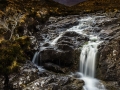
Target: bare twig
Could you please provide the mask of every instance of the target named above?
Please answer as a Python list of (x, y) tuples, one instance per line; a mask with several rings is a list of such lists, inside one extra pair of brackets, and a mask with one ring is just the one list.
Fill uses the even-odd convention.
[(11, 33), (9, 40), (11, 40), (14, 33), (14, 31), (17, 26), (19, 21), (22, 17), (23, 15), (19, 13), (15, 13), (14, 15), (6, 17), (6, 19), (4, 16), (4, 19), (0, 19), (0, 29), (4, 29), (5, 31), (3, 32), (7, 32), (9, 30)]

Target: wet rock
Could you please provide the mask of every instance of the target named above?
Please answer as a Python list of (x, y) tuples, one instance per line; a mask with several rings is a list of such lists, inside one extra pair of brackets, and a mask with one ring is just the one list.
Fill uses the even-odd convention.
[(75, 25), (79, 24), (78, 17), (77, 15), (71, 15), (73, 16), (59, 17), (55, 16), (57, 17), (50, 17), (48, 21), (46, 23), (43, 29), (42, 28), (42, 33), (47, 34), (49, 34), (51, 40), (52, 40), (58, 36), (60, 32), (66, 31), (67, 29)]
[[(73, 46), (72, 46), (65, 44), (57, 44), (59, 50), (60, 49), (65, 51), (70, 50), (74, 50)], [(63, 42), (62, 41), (62, 43), (63, 43)]]
[(116, 37), (116, 36), (120, 36), (118, 34), (119, 31), (120, 33), (120, 24), (119, 26), (120, 19), (118, 18), (110, 18), (109, 20), (102, 23), (102, 28), (101, 26), (102, 30), (100, 32), (99, 37), (100, 35), (101, 39), (108, 40), (110, 40)]
[[(63, 47), (65, 47), (65, 48), (63, 48), (63, 51), (66, 48), (67, 49), (68, 48), (68, 50), (75, 49), (75, 48), (78, 48), (81, 47), (83, 44), (89, 40), (88, 37), (77, 33), (73, 31), (68, 31), (63, 34), (63, 36), (60, 39), (58, 39), (58, 41), (57, 41), (57, 46), (59, 46), (60, 48), (63, 46)], [(61, 45), (61, 44), (63, 44)], [(60, 46), (59, 45), (60, 45)], [(61, 47), (60, 46), (61, 46)], [(69, 47), (68, 46), (69, 46)]]
[(107, 28), (106, 26), (113, 25), (116, 23), (119, 23), (119, 19), (114, 17), (115, 18), (108, 18), (110, 19), (102, 23), (104, 27), (105, 26)]
[(72, 55), (74, 55), (74, 50), (72, 51), (66, 51), (56, 50), (49, 48), (51, 49), (48, 48), (40, 52), (41, 57), (41, 61), (44, 62), (51, 62), (59, 64), (60, 63), (62, 65), (67, 65), (65, 66), (72, 64), (75, 58), (76, 57)]
[(85, 36), (81, 34), (77, 33), (73, 31), (68, 31), (64, 33), (63, 36), (74, 37), (79, 37), (81, 41), (82, 40), (88, 40), (88, 37)]
[(72, 41), (71, 37), (63, 36), (62, 37), (58, 39), (57, 44), (61, 44), (59, 43), (64, 44), (73, 45), (72, 42), (73, 44), (73, 39)]
[(14, 74), (10, 75), (10, 81), (9, 79), (11, 86), (14, 88), (12, 89), (22, 90), (20, 89), (26, 86), (26, 84), (27, 84), (33, 81), (34, 81), (34, 80), (39, 78), (39, 72), (38, 74), (39, 71), (36, 66), (34, 66), (32, 62), (28, 61), (28, 62), (25, 63), (27, 64), (21, 65), (19, 72), (19, 74)]
[(81, 36), (79, 34), (73, 31), (67, 31), (69, 32), (65, 32), (64, 36), (74, 37), (75, 36)]
[(102, 81), (102, 82), (105, 86), (107, 90), (120, 90), (119, 86), (117, 82), (118, 81), (105, 81), (107, 82)]
[(51, 25), (47, 26), (49, 29), (62, 28), (68, 28), (74, 25), (77, 25), (79, 23), (77, 17), (75, 16), (69, 17), (71, 16), (66, 16), (68, 17), (50, 17), (47, 23), (48, 25), (48, 23)]
[(46, 63), (43, 65), (45, 69), (56, 72), (57, 73), (65, 73), (65, 69), (62, 68), (58, 65), (51, 63)]
[(77, 72), (73, 74), (72, 73), (72, 77), (77, 78), (81, 78), (82, 76), (82, 74), (78, 72)]
[(43, 44), (44, 47), (47, 47), (51, 45), (48, 43)]
[(34, 83), (29, 84), (26, 88), (23, 88), (23, 90), (30, 90), (27, 88), (31, 87), (29, 88), (35, 87), (35, 90), (39, 89), (40, 90), (82, 90), (84, 84), (83, 80), (73, 78), (68, 76), (55, 75), (51, 75), (48, 77), (44, 77), (40, 78), (36, 81), (34, 81), (38, 83), (38, 86), (35, 86)]
[(120, 44), (120, 36), (119, 38), (118, 36), (114, 38), (110, 41), (104, 44), (103, 45), (100, 49), (99, 52), (100, 52), (99, 56), (100, 54), (98, 61), (99, 59), (98, 66), (98, 70), (97, 68), (98, 72), (98, 77), (103, 80), (113, 81), (117, 81), (119, 84), (120, 80), (119, 82), (120, 78), (119, 76), (120, 72), (120, 46), (119, 48)]

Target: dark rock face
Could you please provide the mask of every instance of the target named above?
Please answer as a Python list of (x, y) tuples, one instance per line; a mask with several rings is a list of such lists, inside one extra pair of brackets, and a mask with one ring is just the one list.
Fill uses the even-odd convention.
[(112, 81), (117, 81), (117, 82), (119, 85), (120, 87), (120, 75), (119, 77), (120, 73), (120, 35), (119, 37), (120, 33), (120, 27), (118, 23), (119, 23), (119, 19), (112, 19), (114, 20), (104, 23), (107, 25), (105, 26), (104, 27), (104, 31), (101, 31), (101, 35), (104, 39), (106, 41), (100, 45), (99, 48), (99, 54), (100, 56), (98, 60), (98, 68), (97, 66), (98, 70), (97, 68), (98, 71), (97, 72), (98, 78), (103, 79), (101, 80)]
[[(74, 59), (73, 56), (74, 58), (73, 53), (72, 51), (68, 51), (64, 52), (66, 51), (62, 51), (56, 50), (47, 49), (41, 52), (41, 60), (44, 62), (49, 62), (58, 63), (59, 65), (59, 63), (63, 65), (64, 63), (64, 65), (68, 65), (72, 64), (72, 62)], [(70, 55), (72, 56), (69, 56)], [(73, 58), (73, 59), (72, 59), (72, 58)]]
[(119, 60), (120, 56), (120, 37), (116, 37), (118, 38), (115, 38), (109, 42), (104, 45), (106, 46), (101, 47), (100, 56), (98, 70), (99, 68), (99, 75), (100, 73), (99, 77), (102, 79), (107, 80), (117, 81), (120, 82), (120, 76), (119, 78), (120, 70), (120, 64), (119, 66), (120, 62), (120, 58)]
[(120, 22), (120, 19), (118, 18), (110, 18), (110, 20), (105, 22), (103, 22), (101, 26), (102, 26), (102, 30), (101, 30), (99, 35), (101, 38), (102, 39), (107, 40), (111, 40), (116, 37), (119, 36), (120, 32), (120, 24), (119, 26)]
[(60, 72), (61, 73), (65, 73), (67, 71), (63, 68), (62, 68), (59, 66), (55, 64), (51, 63), (45, 63), (44, 65), (44, 69), (45, 68), (48, 70), (53, 71), (59, 73)]

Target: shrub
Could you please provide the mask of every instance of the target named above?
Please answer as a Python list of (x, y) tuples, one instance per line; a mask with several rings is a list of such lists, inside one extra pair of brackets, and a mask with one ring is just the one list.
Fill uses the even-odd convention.
[(24, 37), (19, 38), (13, 41), (7, 40), (2, 41), (0, 44), (0, 75), (3, 75), (5, 78), (5, 85), (8, 85), (9, 81), (9, 78), (8, 77), (10, 73), (17, 72), (19, 71), (19, 67), (18, 69), (20, 63), (25, 61), (27, 57), (26, 53), (25, 52), (25, 51), (31, 49), (29, 48), (30, 42), (30, 41), (28, 37), (24, 36)]

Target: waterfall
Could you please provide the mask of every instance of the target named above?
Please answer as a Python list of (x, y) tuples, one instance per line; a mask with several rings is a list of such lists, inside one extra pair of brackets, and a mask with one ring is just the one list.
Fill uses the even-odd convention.
[[(37, 51), (37, 53), (36, 51), (33, 57), (32, 61), (38, 69), (40, 72), (44, 72), (45, 70), (40, 66), (39, 65), (39, 60), (41, 57), (40, 56), (40, 52)], [(40, 63), (41, 63), (41, 62), (40, 61)]]
[(33, 56), (32, 62), (37, 65), (38, 65), (39, 56), (39, 52), (37, 52), (39, 51), (35, 52), (34, 57)]
[[(97, 36), (92, 36), (90, 40), (92, 40), (87, 43), (88, 44), (83, 45), (83, 46), (80, 56), (80, 73), (82, 73), (82, 75), (81, 79), (84, 80), (85, 83), (84, 90), (106, 90), (104, 86), (99, 80), (95, 79), (95, 73), (96, 69), (95, 71), (96, 60), (98, 49), (97, 50), (98, 45), (102, 42), (100, 41), (96, 38), (95, 37)], [(94, 39), (96, 39), (96, 41), (91, 41)]]
[(99, 41), (95, 42), (89, 41), (88, 44), (84, 45), (81, 52), (80, 57), (80, 72), (84, 74), (85, 76), (94, 77), (95, 77), (95, 68), (96, 60), (97, 52), (97, 48), (100, 43)]

